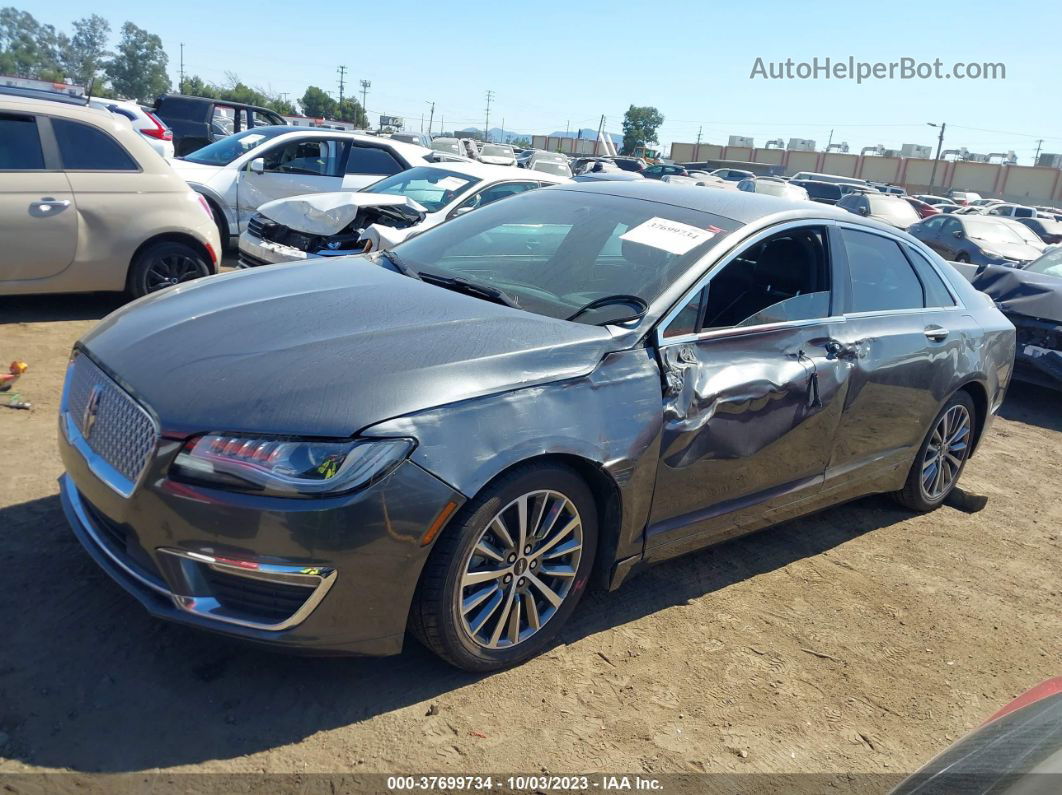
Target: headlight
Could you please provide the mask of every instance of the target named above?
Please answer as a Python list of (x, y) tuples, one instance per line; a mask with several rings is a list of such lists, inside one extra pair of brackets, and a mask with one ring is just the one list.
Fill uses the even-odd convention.
[(385, 475), (409, 455), (416, 443), (411, 439), (400, 438), (392, 439), (327, 441), (296, 439), (284, 437), (257, 437), (235, 434), (208, 434), (191, 440), (177, 456), (170, 472), (176, 479), (193, 481), (212, 486), (279, 496), (324, 496), (352, 490), (370, 483)]

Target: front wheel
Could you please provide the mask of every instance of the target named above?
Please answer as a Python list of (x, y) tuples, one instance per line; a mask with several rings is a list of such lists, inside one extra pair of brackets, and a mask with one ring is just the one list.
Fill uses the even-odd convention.
[(129, 279), (129, 292), (135, 297), (140, 297), (164, 288), (205, 276), (210, 275), (210, 267), (203, 255), (191, 246), (184, 243), (172, 241), (162, 241), (147, 246), (136, 258), (132, 266)]
[(925, 512), (939, 507), (955, 487), (968, 459), (973, 439), (975, 409), (972, 399), (965, 391), (959, 391), (950, 398), (935, 419), (927, 436), (921, 446), (909, 473), (904, 488), (894, 495), (901, 504), (913, 510)]
[(592, 493), (578, 473), (560, 464), (542, 464), (517, 469), (490, 485), (464, 508), (433, 549), (418, 586), (411, 616), (411, 629), (421, 642), (449, 663), (466, 670), (480, 672), (497, 670), (521, 663), (549, 647), (583, 595), (592, 569), (597, 540), (597, 513)]

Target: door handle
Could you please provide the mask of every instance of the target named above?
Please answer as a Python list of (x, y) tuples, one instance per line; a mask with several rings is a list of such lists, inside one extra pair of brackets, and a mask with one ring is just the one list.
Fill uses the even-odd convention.
[(49, 197), (44, 197), (39, 201), (31, 203), (32, 208), (40, 210), (47, 213), (54, 209), (60, 210), (70, 206), (70, 200), (59, 200)]
[(859, 347), (862, 343), (862, 339), (850, 345), (847, 345), (835, 339), (827, 339), (823, 344), (827, 354), (827, 358), (850, 360), (858, 358), (859, 352)]
[(949, 331), (941, 326), (932, 325), (925, 327), (924, 334), (929, 341), (940, 342), (946, 339), (949, 335)]

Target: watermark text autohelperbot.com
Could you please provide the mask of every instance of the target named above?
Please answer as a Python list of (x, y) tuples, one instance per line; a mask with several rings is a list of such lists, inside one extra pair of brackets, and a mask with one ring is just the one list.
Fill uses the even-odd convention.
[(789, 58), (779, 61), (756, 57), (750, 73), (749, 79), (781, 80), (852, 80), (858, 84), (873, 80), (1006, 80), (1006, 65), (1001, 62), (957, 62), (947, 65), (939, 58), (929, 61), (906, 57), (891, 61), (862, 61), (850, 56), (845, 59), (821, 58), (815, 57), (810, 60), (799, 61)]

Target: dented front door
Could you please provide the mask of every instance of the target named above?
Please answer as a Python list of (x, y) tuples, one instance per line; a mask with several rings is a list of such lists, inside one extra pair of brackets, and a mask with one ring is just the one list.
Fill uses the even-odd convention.
[(821, 486), (839, 423), (850, 366), (833, 348), (831, 330), (837, 319), (825, 319), (820, 322), (762, 329), (734, 329), (704, 338), (661, 345), (659, 355), (665, 379), (663, 400), (664, 420), (656, 486), (645, 552), (651, 558), (681, 553), (789, 516), (796, 504), (814, 499)]

